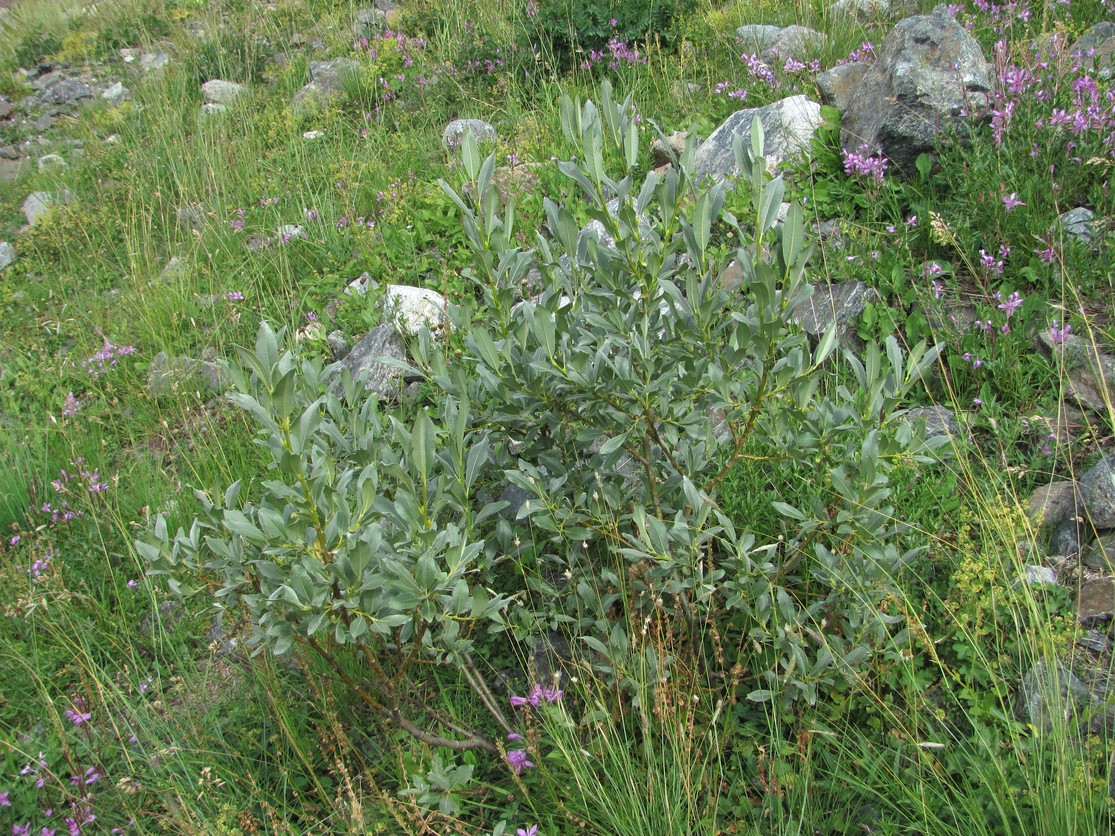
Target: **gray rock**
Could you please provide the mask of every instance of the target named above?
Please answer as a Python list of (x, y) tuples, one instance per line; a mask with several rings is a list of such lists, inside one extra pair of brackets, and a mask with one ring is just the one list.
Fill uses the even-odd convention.
[(861, 344), (856, 335), (858, 324), (868, 302), (878, 298), (878, 293), (859, 280), (849, 280), (832, 285), (813, 285), (813, 293), (807, 301), (793, 311), (792, 318), (801, 328), (813, 337), (820, 337), (835, 323), (837, 340), (841, 346), (854, 348)]
[(1037, 565), (1025, 565), (1025, 578), (1027, 583), (1031, 585), (1057, 585), (1056, 576), (1052, 569), (1048, 567)]
[(310, 115), (341, 95), (344, 90), (344, 85), (351, 79), (358, 77), (361, 71), (361, 65), (353, 59), (345, 58), (337, 58), (327, 61), (311, 62), (310, 67), (309, 82), (293, 95), (291, 104), (292, 110), (298, 116)]
[(671, 155), (679, 158), (686, 148), (687, 134), (683, 131), (678, 131), (663, 138), (657, 136), (651, 140), (650, 149), (654, 165), (659, 166), (665, 165), (671, 162)]
[(47, 154), (37, 159), (37, 167), (40, 172), (52, 169), (61, 169), (66, 167), (67, 163), (60, 155), (54, 154)]
[(227, 113), (227, 106), (223, 104), (212, 102), (206, 102), (201, 105), (199, 109), (199, 117), (202, 119), (210, 119)]
[(1092, 525), (1099, 529), (1115, 528), (1115, 455), (1108, 455), (1086, 472), (1079, 480), (1081, 497), (1085, 512)]
[(955, 440), (965, 439), (967, 435), (957, 420), (955, 413), (944, 406), (913, 407), (904, 414), (904, 420), (914, 427), (922, 427), (926, 439), (946, 435)]
[(159, 49), (144, 51), (139, 58), (139, 65), (142, 71), (148, 72), (165, 68), (170, 62), (170, 56), (166, 51)]
[(147, 389), (150, 396), (156, 398), (173, 395), (186, 390), (199, 389), (209, 392), (220, 392), (225, 388), (224, 376), (220, 366), (215, 362), (180, 356), (172, 357), (160, 351), (152, 360), (148, 368), (147, 381)]
[(42, 191), (32, 193), (26, 198), (21, 207), (28, 224), (33, 225), (37, 222), (52, 209), (58, 206), (67, 204), (73, 200), (73, 194), (67, 190), (63, 189), (59, 193)]
[(176, 212), (176, 220), (179, 227), (188, 231), (201, 232), (205, 225), (205, 215), (202, 207), (195, 204), (191, 204), (185, 206), (179, 207)]
[(30, 170), (30, 161), (25, 158), (20, 158), (15, 160), (5, 159), (0, 159), (0, 182), (12, 183), (16, 182), (26, 175)]
[(325, 61), (319, 61), (311, 62), (309, 80), (320, 88), (334, 92), (340, 92), (348, 81), (361, 74), (361, 66), (359, 62), (353, 59), (340, 57)]
[(807, 149), (811, 138), (822, 123), (819, 104), (810, 100), (804, 95), (796, 95), (761, 107), (741, 110), (726, 119), (696, 150), (693, 169), (695, 179), (710, 176), (717, 179), (739, 173), (733, 148), (734, 137), (738, 134), (743, 135), (746, 144), (749, 138), (753, 119), (758, 118), (764, 130), (764, 156), (771, 167), (779, 165), (782, 161)]
[(351, 350), (351, 348), (344, 334), (339, 330), (334, 330), (328, 334), (326, 340), (334, 360), (341, 360), (347, 356)]
[(1102, 80), (1111, 78), (1115, 64), (1115, 22), (1103, 21), (1091, 27), (1068, 49), (1071, 56), (1079, 56), (1083, 67), (1094, 70)]
[(854, 62), (834, 67), (818, 74), (815, 79), (822, 103), (839, 109), (843, 111), (847, 109), (854, 94), (858, 89), (871, 64), (867, 62)]
[(1066, 371), (1066, 392), (1083, 407), (1091, 410), (1106, 418), (1109, 413), (1109, 405), (1115, 403), (1115, 358), (1099, 351), (1091, 341), (1068, 333), (1056, 339), (1050, 331), (1043, 330), (1038, 332), (1038, 346), (1053, 356), (1056, 363)]
[(11, 265), (15, 260), (16, 254), (14, 247), (10, 244), (6, 242), (0, 241), (0, 270), (4, 269)]
[(551, 687), (559, 683), (562, 678), (574, 678), (576, 674), (572, 652), (567, 640), (561, 633), (552, 630), (543, 635), (536, 636), (531, 647), (530, 660), (533, 681), (545, 687)]
[(824, 34), (813, 29), (798, 25), (791, 25), (780, 30), (778, 34), (763, 52), (764, 57), (780, 59), (793, 59), (799, 61), (804, 61), (815, 53), (824, 48), (827, 39)]
[(1115, 568), (1115, 533), (1109, 532), (1101, 535), (1086, 548), (1082, 560), (1085, 566), (1094, 570), (1112, 573)]
[(395, 328), (388, 323), (377, 327), (356, 344), (344, 359), (343, 364), (356, 377), (366, 374), (366, 389), (378, 395), (381, 399), (397, 401), (400, 397), (404, 382), (403, 370), (383, 362), (384, 359), (399, 361), (406, 361), (406, 356)]
[(1099, 654), (1105, 654), (1110, 652), (1112, 647), (1111, 641), (1109, 637), (1105, 632), (1098, 630), (1087, 630), (1076, 639), (1076, 645)]
[(76, 79), (64, 78), (44, 89), (40, 96), (41, 100), (46, 104), (71, 104), (84, 99), (93, 98), (94, 90), (87, 84)]
[(8, 145), (0, 147), (0, 159), (16, 161), (21, 159), (21, 154), (15, 147)]
[(486, 122), (478, 119), (457, 119), (449, 123), (443, 131), (442, 140), (444, 147), (449, 150), (453, 150), (460, 145), (466, 132), (471, 132), (478, 142), (493, 142), (497, 140), (497, 134), (493, 126)]
[(232, 103), (237, 99), (247, 93), (247, 88), (243, 85), (237, 83), (219, 79), (212, 79), (202, 84), (201, 89), (204, 102), (213, 104), (228, 105)]
[(1085, 243), (1091, 243), (1095, 229), (1095, 213), (1084, 207), (1077, 207), (1059, 216), (1059, 224), (1065, 233)]
[(1108, 577), (1087, 581), (1081, 585), (1077, 600), (1077, 619), (1081, 626), (1087, 629), (1102, 627), (1110, 623), (1115, 614), (1115, 579)]
[(496, 501), (508, 503), (499, 513), (501, 517), (509, 521), (515, 521), (521, 508), (532, 497), (531, 493), (518, 485), (508, 484), (500, 494)]
[(118, 106), (131, 97), (131, 91), (120, 82), (116, 82), (104, 91), (100, 96), (112, 106)]
[(1048, 554), (1052, 556), (1076, 557), (1081, 553), (1087, 536), (1087, 530), (1081, 518), (1074, 516), (1070, 516), (1057, 525), (1053, 530), (1050, 541)]
[(961, 113), (985, 113), (990, 104), (994, 84), (992, 67), (985, 59), (978, 42), (952, 18), (945, 6), (941, 4), (931, 13), (901, 20), (888, 35), (879, 55), (852, 98), (842, 120), (841, 142), (847, 151), (856, 152), (863, 145), (884, 152), (901, 174), (908, 176), (914, 174), (916, 158), (923, 152), (932, 152), (939, 132), (962, 128), (965, 118)]
[(764, 51), (774, 43), (781, 31), (781, 27), (770, 25), (744, 25), (736, 29), (736, 36), (744, 49), (759, 52)]
[(890, 10), (889, 0), (837, 0), (829, 6), (830, 14), (836, 16), (846, 16), (864, 19), (885, 16)]
[(1059, 662), (1051, 667), (1042, 662), (1036, 662), (1023, 678), (1020, 689), (1022, 700), (1022, 715), (1034, 726), (1045, 731), (1051, 730), (1055, 723), (1065, 723), (1085, 713), (1091, 701), (1088, 689), (1081, 680)]
[(1040, 528), (1054, 528), (1071, 516), (1076, 516), (1078, 512), (1077, 490), (1074, 482), (1066, 480), (1040, 486), (1031, 495), (1027, 504), (1027, 515), (1034, 525)]
[(447, 300), (439, 293), (430, 289), (403, 285), (388, 285), (384, 291), (383, 304), (385, 314), (395, 326), (401, 337), (416, 337), (423, 326), (434, 334), (440, 333), (449, 327)]
[(174, 256), (169, 260), (160, 273), (160, 279), (165, 282), (171, 283), (182, 278), (188, 274), (188, 266), (179, 256)]
[(364, 8), (356, 10), (352, 27), (353, 34), (358, 37), (368, 36), (386, 28), (387, 10), (376, 8)]

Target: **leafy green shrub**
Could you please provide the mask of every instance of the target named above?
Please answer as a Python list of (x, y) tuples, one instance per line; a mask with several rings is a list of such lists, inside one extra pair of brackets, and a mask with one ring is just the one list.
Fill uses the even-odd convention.
[[(821, 392), (821, 377), (837, 344), (832, 330), (813, 349), (790, 317), (809, 296), (803, 210), (795, 205), (781, 226), (776, 221), (785, 186), (767, 173), (760, 126), (735, 148), (754, 221), (745, 224), (723, 211), (727, 183), (700, 184), (691, 177), (693, 144), (667, 174), (649, 173), (636, 190), (639, 132), (630, 100), (616, 103), (605, 83), (600, 106), (561, 99), (562, 126), (582, 162), (558, 164), (580, 191), (600, 232), (582, 234), (566, 206), (544, 202), (553, 242), (539, 235), (532, 250), (518, 246), (513, 207), (503, 208), (494, 185), (495, 156), (482, 160), (471, 134), (462, 145), (467, 198), (443, 183), (444, 192), (460, 210), (485, 321), (468, 302), (449, 311), (464, 353), (452, 353), (423, 330), (412, 352), (438, 406), (405, 418), (386, 414), (347, 372), (279, 351), (279, 339), (266, 325), (230, 372), (236, 403), (252, 415), (271, 458), (268, 476), (246, 498), (237, 482), (220, 497), (199, 491), (204, 514), (172, 538), (162, 517), (137, 547), (155, 574), (168, 575), (179, 591), (210, 587), (219, 608), (246, 607), (259, 649), (315, 653), (383, 720), (433, 745), (501, 752), (493, 734), (413, 700), (415, 670), (432, 663), (455, 667), (504, 734), (513, 732), (471, 656), (506, 633), (526, 642), (556, 627), (571, 634), (599, 674), (626, 691), (641, 624), (658, 617), (678, 625), (673, 654), (700, 654), (706, 623), (736, 656), (721, 661), (756, 673), (742, 684), (752, 701), (813, 702), (874, 656), (906, 646), (901, 620), (885, 603), (894, 597), (893, 577), (904, 561), (886, 477), (894, 462), (914, 460), (914, 431), (894, 416), (900, 401), (937, 358), (921, 344), (905, 358), (894, 340), (847, 360), (855, 385)], [(773, 530), (751, 531), (747, 520), (732, 520), (717, 504), (718, 487), (761, 438), (771, 473), (809, 467), (819, 485), (810, 494), (772, 493)], [(730, 294), (717, 280), (729, 257), (743, 265), (743, 294)], [(744, 246), (732, 253), (711, 245), (714, 225), (730, 225)], [(499, 515), (508, 502), (489, 500), (510, 483), (529, 497), (514, 514)], [(355, 653), (365, 674), (355, 679), (342, 661)], [(622, 168), (619, 180), (607, 174), (606, 157)], [(656, 661), (654, 679), (674, 662)]]
[(168, 37), (171, 31), (170, 22), (165, 10), (158, 4), (151, 3), (138, 8), (122, 9), (100, 24), (96, 37), (96, 51), (103, 56), (110, 56), (121, 48), (136, 47), (157, 39)]
[[(448, 372), (436, 354), (425, 358), (432, 378), (454, 397), (469, 399), (506, 438), (492, 452), (507, 479), (532, 497), (519, 513), (535, 530), (533, 549), (520, 548), (521, 527), (497, 531), (503, 550), (519, 556), (529, 590), (528, 605), (512, 611), (515, 626), (527, 634), (560, 623), (596, 652), (602, 672), (617, 670), (631, 643), (617, 609), (634, 625), (657, 611), (691, 624), (718, 611), (721, 630), (762, 649), (745, 664), (761, 673), (753, 698), (816, 699), (842, 665), (855, 665), (891, 645), (890, 620), (878, 605), (889, 594), (892, 574), (901, 563), (885, 478), (892, 462), (909, 455), (912, 431), (891, 418), (901, 399), (937, 358), (921, 344), (906, 359), (892, 339), (884, 353), (869, 345), (865, 364), (848, 356), (856, 386), (821, 394), (821, 372), (836, 343), (830, 332), (813, 351), (790, 317), (811, 291), (804, 279), (808, 256), (801, 207), (792, 207), (783, 226), (775, 223), (784, 188), (781, 178), (767, 179), (758, 122), (749, 149), (737, 141), (736, 154), (751, 200), (752, 226), (722, 212), (726, 184), (700, 185), (689, 176), (693, 148), (664, 176), (653, 172), (636, 185), (639, 133), (630, 101), (614, 102), (605, 83), (600, 106), (562, 99), (562, 125), (582, 162), (558, 164), (580, 190), (600, 233), (580, 232), (568, 209), (546, 200), (547, 223), (556, 240), (538, 237), (533, 251), (514, 246), (513, 212), (502, 215), (492, 186), (494, 158), (481, 162), (470, 139), (463, 155), (470, 203), (446, 187), (458, 204), (476, 259), (472, 274), (482, 295), (483, 323), (471, 321), (468, 310), (456, 313), (476, 373)], [(758, 438), (768, 447), (767, 466), (771, 471), (808, 462), (823, 481), (814, 500), (799, 504), (795, 495), (767, 497), (780, 522), (776, 537), (738, 528), (717, 506), (717, 487)], [(728, 255), (710, 247), (713, 226), (725, 222), (746, 245)], [(733, 297), (717, 280), (731, 256), (742, 264), (744, 293)], [(520, 300), (533, 262), (542, 276), (534, 298)], [(619, 159), (622, 178), (607, 175), (604, 158)]]
[(55, 33), (39, 29), (35, 29), (23, 36), (16, 45), (13, 57), (19, 67), (32, 68), (36, 66), (47, 57), (59, 51), (62, 47), (62, 39)]
[[(594, 63), (591, 54), (612, 54), (618, 61), (633, 48), (649, 39), (668, 49), (674, 44), (672, 27), (696, 6), (694, 0), (636, 0), (600, 3), (589, 0), (540, 0), (536, 6), (528, 4), (526, 27), (533, 41), (540, 43), (561, 68), (567, 68), (587, 62)], [(619, 58), (615, 51), (622, 47)]]

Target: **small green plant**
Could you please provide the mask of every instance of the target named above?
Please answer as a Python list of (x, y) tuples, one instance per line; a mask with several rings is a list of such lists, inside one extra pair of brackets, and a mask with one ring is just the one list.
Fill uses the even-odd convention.
[[(220, 611), (244, 604), (251, 617), (254, 645), (280, 655), (294, 648), (321, 658), (378, 717), (428, 743), (455, 749), (498, 749), (485, 734), (464, 728), (414, 697), (409, 678), (417, 667), (431, 662), (457, 665), (499, 723), (507, 724), (470, 658), (475, 626), (500, 618), (505, 601), (475, 582), (475, 566), (484, 546), (477, 529), (499, 506), (472, 510), (475, 486), (488, 460), (488, 434), (471, 431), (467, 404), (444, 400), (437, 424), (423, 412), (408, 426), (383, 414), (360, 382), (335, 366), (279, 353), (279, 337), (265, 324), (260, 329), (254, 351), (241, 350), (242, 367), (228, 367), (237, 391), (230, 397), (257, 420), (260, 442), (272, 456), (258, 503), (242, 499), (239, 481), (217, 497), (198, 491), (204, 513), (190, 528), (171, 537), (161, 516), (138, 548), (156, 575), (169, 575), (172, 589), (188, 594), (195, 583), (211, 588)], [(368, 679), (353, 679), (342, 659), (353, 654), (364, 662)]]

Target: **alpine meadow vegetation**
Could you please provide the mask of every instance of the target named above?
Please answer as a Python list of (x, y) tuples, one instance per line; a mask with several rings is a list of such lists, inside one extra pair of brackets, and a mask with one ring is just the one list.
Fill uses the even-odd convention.
[[(699, 143), (735, 111), (817, 92), (822, 69), (875, 62), (894, 23), (930, 7), (721, 0), (412, 0), (376, 8), (314, 1), (18, 0), (0, 15), (0, 455), (0, 833), (405, 833), (409, 834), (1074, 833), (1112, 830), (1111, 596), (1102, 475), (1115, 426), (1111, 389), (1115, 110), (1110, 36), (1075, 54), (1068, 46), (1111, 16), (1107, 0), (972, 2), (948, 10), (985, 52), (995, 80), (985, 109), (902, 172), (872, 144), (842, 146), (839, 110), (826, 106), (803, 153), (775, 160), (760, 118), (731, 140), (729, 177), (704, 177)], [(736, 31), (750, 25), (807, 26), (824, 34), (803, 53), (775, 57)], [(865, 305), (852, 321), (805, 327), (838, 285), (862, 281)]]

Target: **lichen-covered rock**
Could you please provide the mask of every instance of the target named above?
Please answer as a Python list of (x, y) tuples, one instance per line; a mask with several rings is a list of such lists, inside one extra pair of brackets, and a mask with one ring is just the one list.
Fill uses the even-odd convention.
[(863, 145), (883, 152), (901, 175), (913, 175), (917, 156), (934, 149), (938, 133), (961, 128), (968, 113), (985, 113), (990, 103), (994, 84), (992, 67), (985, 58), (978, 42), (950, 16), (946, 6), (940, 5), (930, 14), (916, 16), (900, 21), (889, 34), (876, 60), (851, 99), (842, 121), (841, 141), (846, 151), (855, 152)]
[(1115, 528), (1115, 455), (1108, 455), (1086, 472), (1079, 480), (1081, 497), (1087, 517), (1094, 526), (1099, 529)]
[(842, 111), (847, 109), (853, 96), (858, 89), (872, 64), (865, 62), (854, 62), (837, 66), (818, 74), (815, 79), (820, 95), (823, 104), (835, 107)]
[(404, 383), (403, 373), (401, 369), (383, 360), (405, 361), (406, 356), (396, 331), (392, 325), (385, 324), (377, 327), (370, 332), (351, 349), (344, 358), (343, 363), (355, 377), (366, 375), (366, 389), (383, 399), (396, 400), (400, 397)]
[(814, 291), (810, 298), (793, 312), (793, 320), (812, 336), (819, 337), (835, 324), (838, 343), (845, 347), (854, 348), (861, 344), (855, 333), (868, 302), (878, 298), (878, 293), (859, 280), (849, 280), (831, 285), (813, 285)]

